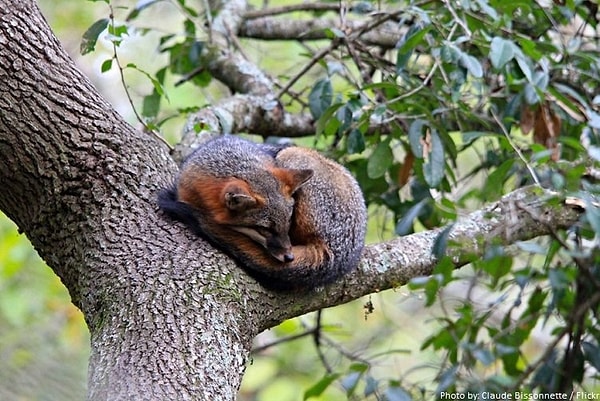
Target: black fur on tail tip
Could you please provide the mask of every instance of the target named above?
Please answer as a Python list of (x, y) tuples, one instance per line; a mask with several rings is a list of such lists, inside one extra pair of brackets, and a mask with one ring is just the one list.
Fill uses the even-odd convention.
[(178, 200), (177, 189), (174, 187), (162, 189), (158, 195), (158, 206), (166, 215), (173, 219), (181, 222), (190, 228), (198, 235), (202, 234), (197, 218), (195, 217), (194, 210), (191, 206)]

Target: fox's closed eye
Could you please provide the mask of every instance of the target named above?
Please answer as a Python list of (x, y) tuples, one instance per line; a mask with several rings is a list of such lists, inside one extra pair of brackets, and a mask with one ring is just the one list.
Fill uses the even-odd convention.
[(249, 142), (231, 135), (226, 135), (205, 142), (185, 160), (174, 189), (163, 191), (158, 203), (166, 213), (187, 224), (197, 233), (238, 260), (250, 273), (267, 287), (277, 289), (309, 289), (335, 281), (357, 266), (363, 249), (367, 215), (364, 201), (360, 188), (348, 171), (338, 164), (309, 149), (293, 147), (277, 147)]

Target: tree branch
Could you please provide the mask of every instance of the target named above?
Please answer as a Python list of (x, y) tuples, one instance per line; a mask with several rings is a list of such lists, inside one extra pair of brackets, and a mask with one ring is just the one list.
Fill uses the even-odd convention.
[(304, 114), (297, 114), (287, 113), (279, 102), (269, 97), (244, 94), (237, 94), (208, 107), (204, 108), (189, 118), (183, 130), (184, 134), (181, 141), (175, 147), (174, 158), (179, 161), (183, 160), (207, 136), (223, 134), (239, 133), (243, 132), (263, 136), (300, 137), (314, 135), (314, 126), (312, 117)]
[[(247, 19), (239, 27), (238, 36), (243, 37), (264, 40), (297, 40), (301, 41), (329, 39), (326, 30), (335, 28), (339, 30), (342, 26), (338, 19), (280, 19), (263, 17), (255, 19)], [(395, 23), (389, 21), (371, 30), (367, 30), (356, 38), (372, 46), (378, 46), (384, 49), (392, 49), (396, 46), (406, 29), (402, 29)], [(346, 33), (362, 31), (368, 26), (368, 21), (349, 20), (345, 22)]]
[[(366, 247), (361, 264), (358, 269), (341, 281), (317, 291), (306, 294), (282, 294), (266, 296), (265, 301), (266, 311), (261, 328), (263, 330), (274, 326), (287, 319), (326, 307), (343, 304), (368, 294), (402, 286), (415, 277), (431, 275), (437, 261), (432, 250), (439, 235), (443, 229), (438, 229), (414, 234)], [(556, 193), (536, 186), (530, 186), (515, 190), (496, 202), (461, 219), (452, 225), (449, 237), (450, 244), (447, 254), (458, 268), (483, 255), (489, 244), (508, 246), (519, 241), (524, 241), (552, 233), (557, 230), (570, 227), (577, 223), (581, 212), (580, 208), (565, 206)]]
[[(337, 3), (321, 3), (316, 2), (312, 3), (293, 4), (277, 7), (271, 7), (258, 10), (252, 10), (247, 12), (242, 16), (246, 19), (254, 19), (268, 16), (272, 16), (301, 11), (310, 12), (322, 12), (326, 11), (339, 12), (341, 6)], [(350, 12), (356, 8), (350, 7)]]
[[(255, 18), (262, 15), (272, 15), (292, 11), (297, 8), (287, 6), (269, 11), (248, 12), (245, 0), (227, 1), (210, 25), (212, 42), (203, 53), (203, 65), (208, 68), (212, 76), (225, 84), (235, 95), (201, 110), (190, 118), (183, 131), (182, 140), (173, 153), (174, 158), (180, 161), (204, 140), (205, 135), (226, 134), (243, 132), (265, 136), (283, 136), (292, 138), (313, 135), (315, 131), (314, 122), (311, 116), (303, 113), (293, 114), (286, 111), (278, 100), (309, 67), (344, 42), (339, 40), (317, 53), (308, 65), (291, 79), (275, 94), (275, 82), (257, 66), (229, 47), (237, 41), (231, 36), (237, 34), (249, 37), (255, 36), (264, 39), (325, 39), (325, 29), (333, 27), (343, 28), (347, 35), (346, 41), (360, 41), (379, 46), (385, 49), (395, 47), (403, 31), (392, 21), (401, 11), (381, 15), (374, 13), (368, 21), (345, 20), (343, 26), (339, 21), (318, 19), (310, 21), (280, 20), (268, 17)], [(384, 134), (390, 130), (390, 124), (382, 124), (368, 129)], [(303, 9), (323, 8), (332, 10), (331, 5), (313, 4), (297, 6)]]

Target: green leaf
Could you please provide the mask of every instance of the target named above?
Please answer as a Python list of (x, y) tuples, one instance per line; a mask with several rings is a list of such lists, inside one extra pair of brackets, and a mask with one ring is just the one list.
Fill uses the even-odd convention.
[(487, 0), (475, 0), (482, 12), (483, 12), (489, 16), (489, 17), (495, 21), (499, 19), (497, 11), (491, 6), (489, 4)]
[(533, 82), (533, 72), (532, 67), (530, 64), (530, 60), (526, 59), (523, 57), (516, 57), (516, 60), (519, 67), (522, 72), (525, 76), (527, 80), (531, 83)]
[(337, 28), (326, 28), (324, 31), (325, 36), (330, 39), (340, 38), (344, 38), (346, 36), (343, 31)]
[(378, 388), (378, 383), (376, 379), (375, 379), (370, 375), (365, 378), (366, 383), (363, 394), (364, 394), (365, 398), (373, 394), (375, 394)]
[(163, 48), (162, 51), (169, 54), (169, 67), (172, 73), (184, 75), (188, 74), (202, 66), (200, 57), (205, 47), (205, 42), (193, 39), (189, 39), (183, 42), (175, 44), (169, 47)]
[(439, 282), (443, 285), (446, 285), (452, 281), (453, 281), (453, 273), (456, 269), (455, 265), (450, 257), (446, 257), (440, 256), (438, 259), (439, 261), (434, 268), (433, 273), (437, 277), (441, 277), (442, 280)]
[(431, 202), (431, 198), (423, 198), (423, 199), (411, 207), (407, 212), (403, 214), (401, 218), (396, 225), (395, 230), (396, 234), (400, 236), (409, 234), (413, 232), (413, 222)]
[(455, 63), (460, 66), (466, 69), (473, 77), (477, 78), (481, 78), (483, 75), (483, 69), (478, 59), (466, 53), (457, 46), (451, 43), (442, 47), (441, 52), (442, 59), (447, 62)]
[[(162, 1), (164, 0), (141, 0), (137, 2), (137, 3), (126, 19), (128, 21), (132, 20), (138, 17), (140, 13), (140, 12), (154, 4)], [(108, 3), (109, 3), (109, 0), (104, 0)]]
[(373, 179), (378, 178), (384, 175), (388, 168), (392, 165), (393, 161), (393, 153), (391, 149), (389, 140), (387, 140), (379, 143), (368, 160), (367, 169), (367, 174), (369, 178)]
[(330, 374), (325, 376), (314, 385), (305, 392), (303, 400), (306, 400), (312, 397), (316, 397), (322, 394), (329, 386), (332, 383), (341, 375), (338, 374)]
[(426, 298), (426, 306), (428, 307), (433, 305), (438, 298), (438, 295), (443, 278), (440, 274), (435, 274), (437, 275), (432, 276), (425, 286), (424, 290)]
[(471, 75), (476, 78), (483, 78), (483, 69), (478, 59), (464, 52), (460, 51), (459, 64), (468, 70)]
[(107, 29), (109, 34), (107, 37), (110, 40), (117, 46), (118, 46), (122, 43), (124, 36), (128, 34), (128, 29), (126, 25), (117, 25), (109, 24)]
[(415, 48), (423, 39), (425, 35), (430, 31), (431, 27), (429, 24), (423, 27), (416, 23), (415, 25), (411, 26), (404, 37), (398, 42), (399, 48), (397, 52), (396, 67), (396, 73), (399, 74), (405, 67), (408, 61), (412, 55)]
[(416, 158), (421, 159), (424, 157), (423, 152), (423, 141), (422, 134), (423, 128), (426, 124), (426, 121), (418, 119), (411, 123), (408, 131), (410, 144), (412, 153)]
[(423, 171), (425, 180), (430, 187), (434, 188), (439, 185), (444, 177), (445, 164), (444, 155), (444, 150), (442, 142), (437, 130), (431, 129), (430, 133), (431, 143), (431, 148), (429, 153), (427, 162), (423, 166)]
[(353, 372), (341, 378), (341, 384), (344, 389), (346, 392), (347, 396), (349, 396), (353, 395), (357, 385), (363, 373), (361, 372)]
[(462, 141), (465, 147), (467, 147), (480, 138), (485, 137), (492, 137), (496, 135), (498, 135), (497, 134), (485, 131), (468, 131), (462, 133)]
[[(531, 58), (536, 61), (539, 61), (543, 57), (545, 57), (545, 52), (539, 51), (537, 44), (540, 42), (523, 37), (516, 38), (516, 39), (520, 47), (518, 47), (520, 56), (527, 56)], [(558, 49), (555, 50), (558, 51)]]
[(442, 328), (442, 329), (435, 333), (431, 336), (426, 339), (423, 343), (421, 349), (425, 349), (428, 347), (433, 347), (434, 350), (455, 348), (457, 345), (456, 339), (455, 339), (450, 331), (446, 328)]
[(597, 370), (595, 371), (600, 371), (600, 349), (597, 345), (587, 341), (582, 342), (582, 346), (586, 360)]
[(151, 95), (145, 96), (143, 99), (142, 111), (141, 112), (143, 116), (148, 117), (156, 117), (158, 114), (160, 108), (160, 104), (161, 96), (157, 91), (153, 91)]
[(349, 368), (349, 370), (357, 372), (365, 373), (366, 372), (369, 370), (369, 364), (361, 362), (354, 362)]
[(494, 37), (491, 42), (489, 57), (493, 67), (497, 69), (501, 69), (505, 65), (514, 58), (515, 54), (514, 48), (517, 46), (513, 42), (500, 37)]
[(476, 347), (472, 352), (473, 356), (480, 362), (485, 366), (488, 366), (495, 362), (495, 359), (493, 355), (490, 350), (480, 347)]
[(436, 393), (441, 393), (445, 391), (450, 387), (454, 385), (457, 379), (457, 371), (459, 367), (458, 365), (455, 365), (443, 372), (440, 376), (436, 390)]
[(589, 126), (593, 128), (600, 129), (600, 114), (590, 109), (591, 110), (586, 110), (586, 114), (589, 121), (588, 122)]
[(445, 256), (447, 247), (448, 239), (450, 233), (453, 227), (453, 224), (451, 224), (446, 227), (439, 233), (435, 239), (432, 249), (432, 254), (439, 260)]
[(332, 103), (333, 93), (331, 82), (328, 77), (320, 80), (315, 84), (310, 93), (308, 98), (309, 102), (309, 107), (311, 114), (315, 120), (319, 119), (321, 117), (325, 110), (327, 110)]
[(164, 81), (164, 74), (166, 70), (162, 69), (157, 72), (157, 78), (154, 77), (147, 72), (137, 67), (137, 65), (133, 63), (128, 63), (125, 68), (130, 68), (136, 70), (144, 75), (150, 80), (153, 85), (154, 89), (160, 96), (165, 96), (168, 100), (168, 97), (165, 92), (161, 81)]
[(113, 59), (108, 59), (104, 61), (101, 66), (101, 72), (104, 73), (108, 71), (112, 68), (112, 65)]
[(399, 387), (395, 387), (389, 386), (384, 392), (385, 399), (389, 401), (412, 401), (412, 397), (411, 396), (408, 392), (403, 389)]
[(103, 18), (93, 23), (86, 31), (83, 35), (81, 44), (80, 45), (80, 53), (83, 55), (87, 54), (93, 51), (97, 42), (99, 36), (106, 28), (108, 26), (109, 20), (108, 18)]
[(594, 205), (589, 199), (586, 203), (586, 208), (585, 213), (586, 217), (597, 237), (600, 237), (600, 209)]
[(548, 72), (544, 71), (535, 71), (533, 79), (533, 83), (537, 89), (543, 92), (546, 92), (549, 82), (550, 78)]
[(116, 37), (120, 38), (124, 35), (128, 33), (128, 29), (126, 25), (109, 25), (108, 28), (108, 32)]
[(546, 247), (541, 245), (538, 243), (530, 241), (519, 241), (515, 242), (516, 247), (525, 252), (537, 254), (541, 255), (545, 255), (548, 251)]
[(489, 200), (494, 200), (499, 198), (502, 194), (505, 182), (508, 177), (511, 170), (514, 164), (515, 159), (508, 159), (501, 164), (498, 168), (491, 173), (485, 183), (483, 190), (484, 199)]
[(330, 131), (330, 126), (334, 121), (339, 127), (340, 123), (339, 121), (334, 115), (339, 109), (344, 106), (342, 103), (336, 103), (331, 106), (325, 110), (316, 123), (315, 132), (317, 136)]
[(445, 197), (440, 200), (440, 202), (435, 206), (441, 218), (452, 221), (456, 220), (457, 216), (457, 207), (454, 201), (453, 201)]
[(495, 246), (491, 246), (486, 251), (484, 258), (480, 263), (484, 271), (488, 273), (492, 277), (494, 284), (498, 282), (498, 280), (510, 272), (513, 261), (512, 257), (506, 255), (501, 247)]
[(422, 41), (424, 37), (431, 29), (431, 25), (422, 26), (418, 24), (414, 24), (416, 25), (411, 26), (404, 37), (399, 43), (398, 49), (398, 53), (404, 54), (411, 51)]
[(397, 54), (396, 63), (396, 73), (399, 74), (403, 71), (410, 58), (412, 55), (412, 51), (408, 51), (410, 52), (402, 53), (398, 52)]
[(347, 140), (347, 148), (348, 154), (354, 154), (363, 152), (366, 149), (364, 137), (361, 131), (357, 129), (350, 130)]

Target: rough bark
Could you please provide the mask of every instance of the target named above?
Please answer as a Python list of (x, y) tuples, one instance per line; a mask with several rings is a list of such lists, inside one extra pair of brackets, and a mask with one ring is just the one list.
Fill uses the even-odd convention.
[[(343, 29), (348, 34), (359, 31), (367, 26), (367, 22), (350, 20), (343, 25), (338, 19), (305, 19), (291, 20), (287, 18), (250, 18), (254, 14), (246, 13), (246, 18), (240, 26), (239, 31), (240, 37), (268, 40), (297, 40), (301, 41), (312, 40), (323, 40), (328, 38), (326, 29)], [(359, 39), (368, 45), (378, 46), (384, 49), (391, 49), (395, 47), (404, 33), (399, 27), (397, 23), (388, 22), (372, 31), (366, 32)], [(340, 7), (336, 4), (328, 4), (329, 7)]]
[[(89, 400), (175, 399), (180, 400), (234, 400), (255, 334), (288, 318), (406, 283), (412, 277), (429, 274), (435, 262), (430, 250), (439, 232), (427, 232), (368, 247), (359, 269), (337, 284), (311, 293), (272, 293), (263, 289), (227, 258), (158, 212), (155, 203), (156, 190), (170, 182), (177, 168), (162, 143), (132, 128), (101, 98), (57, 42), (32, 0), (14, 1), (0, 0), (0, 186), (0, 207), (30, 239), (41, 256), (63, 281), (76, 305), (83, 311), (91, 333), (92, 349), (89, 374)], [(475, 213), (454, 227), (452, 236), (470, 256), (482, 253), (483, 245), (495, 238), (503, 244), (530, 238), (573, 224), (578, 218), (576, 211), (544, 206), (538, 199), (551, 194), (529, 189), (514, 193), (482, 212)], [(458, 253), (454, 258), (458, 267), (466, 262)]]

